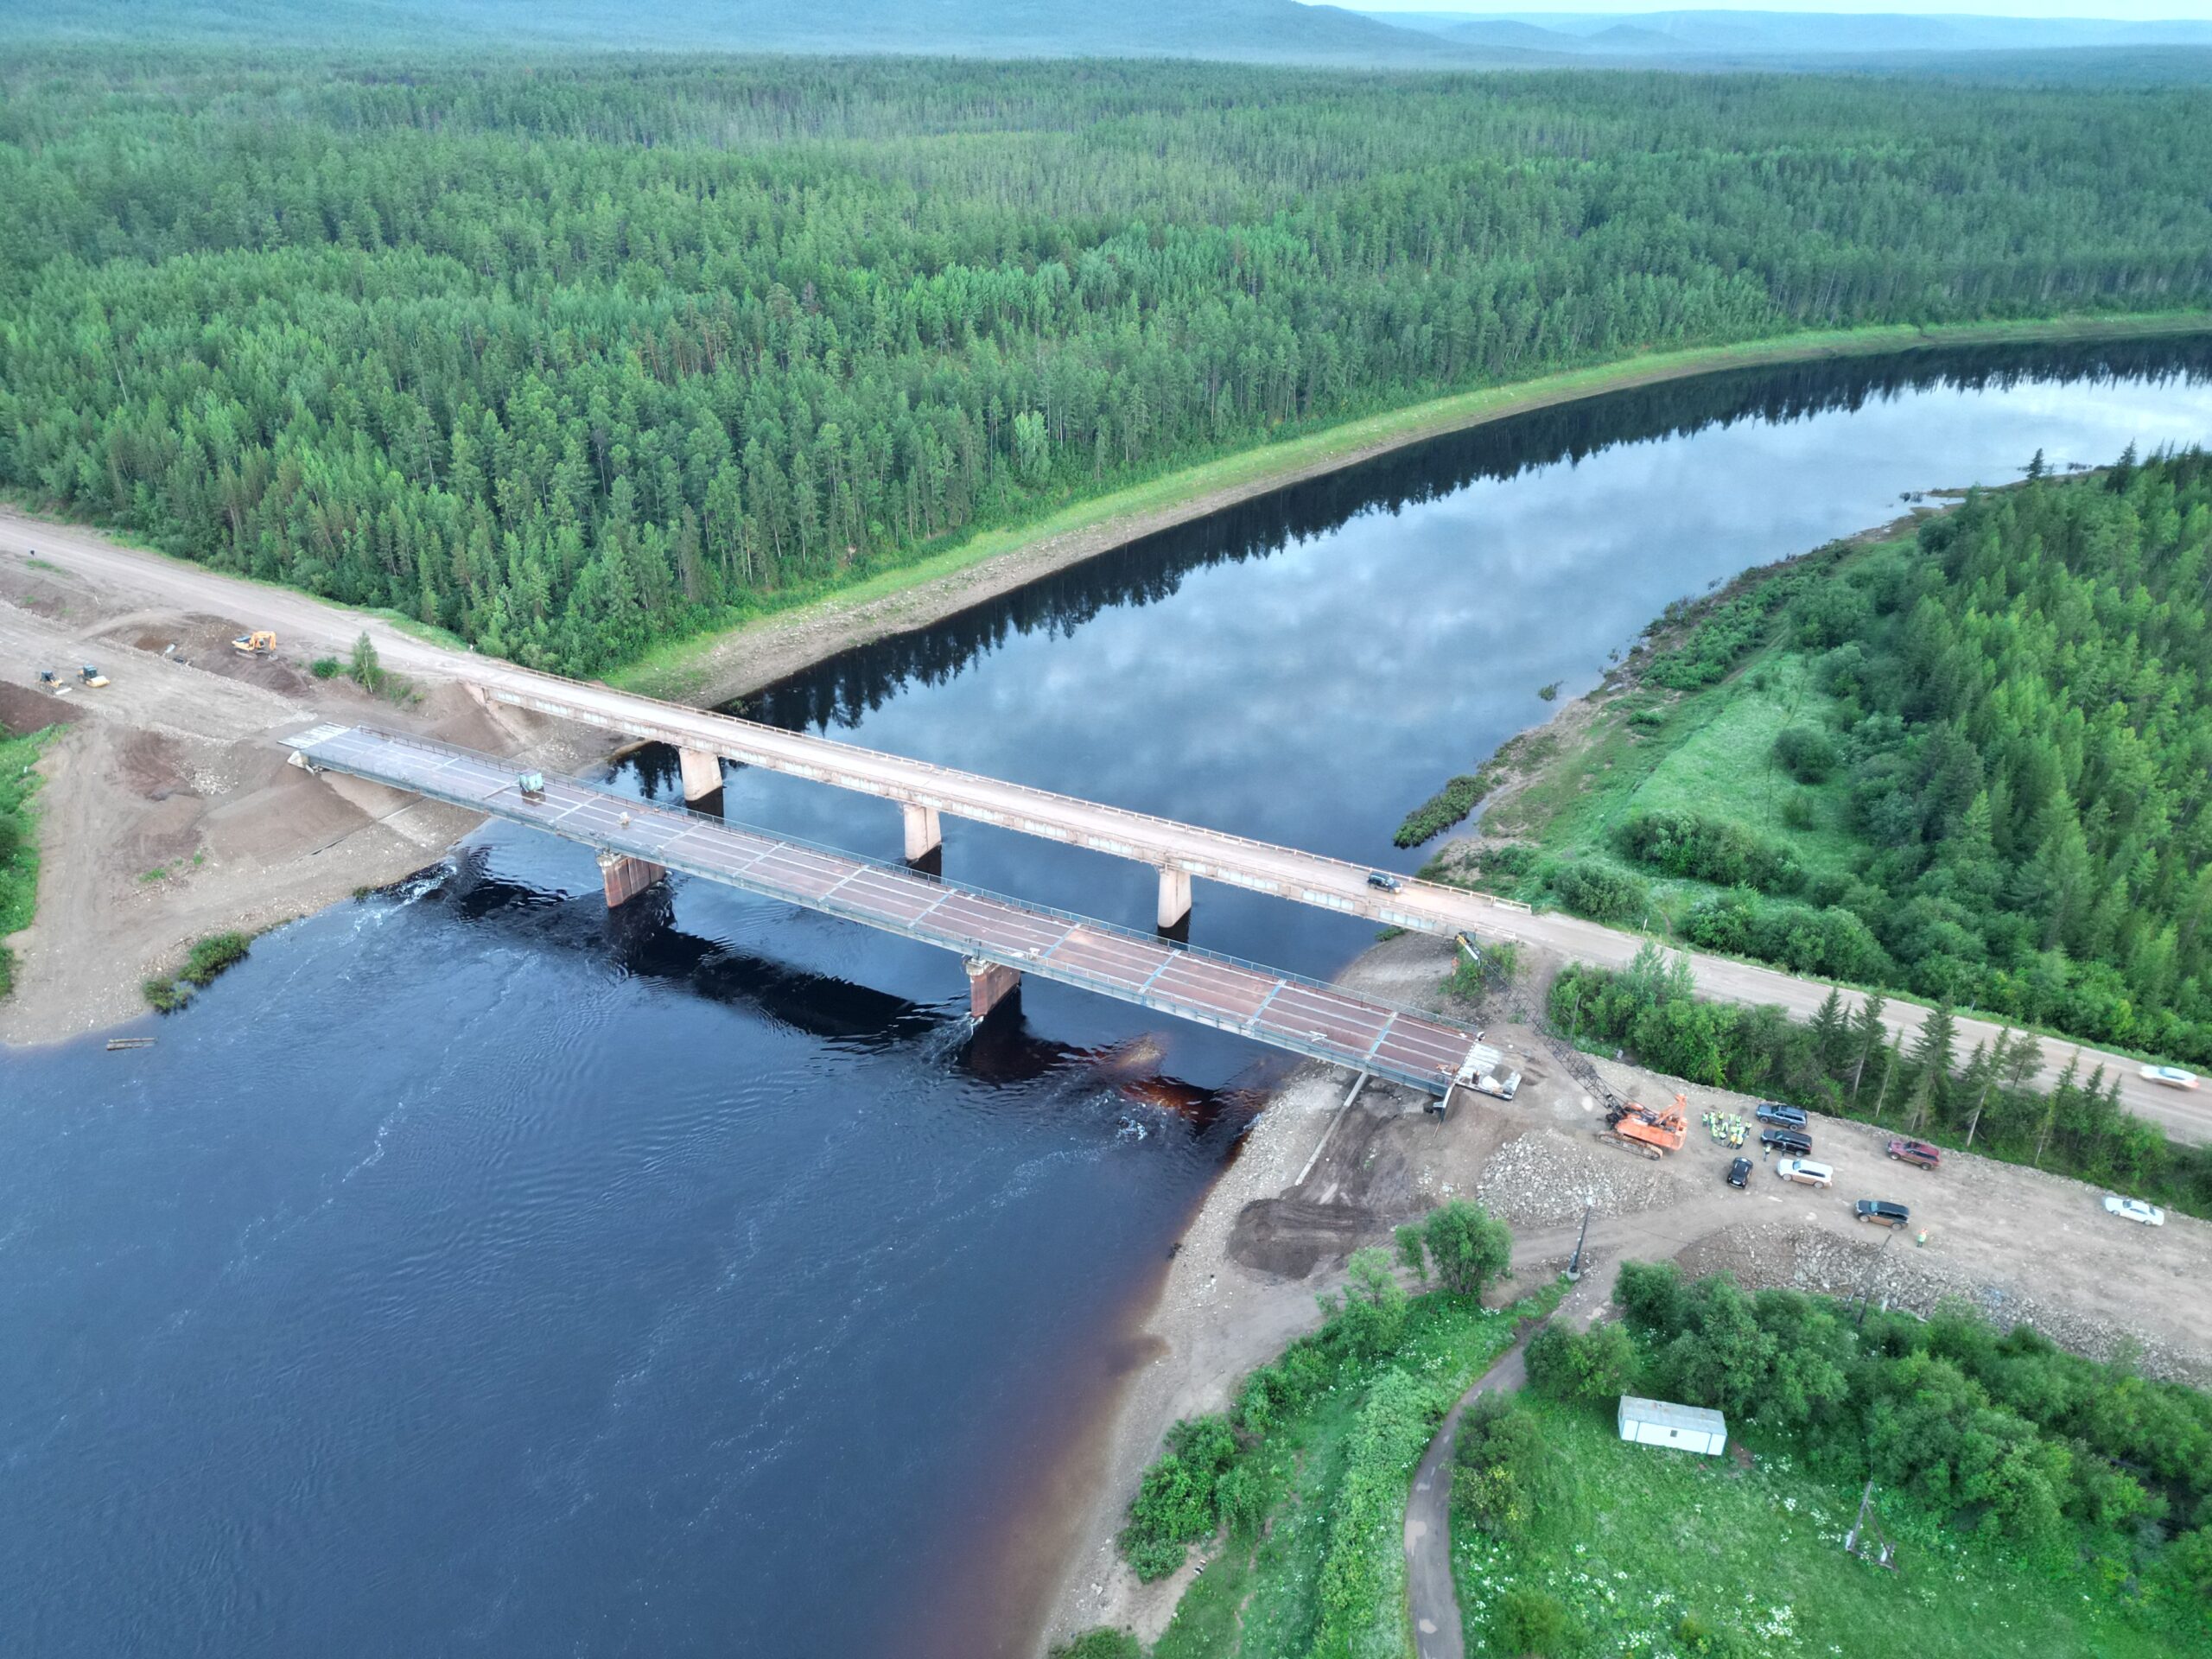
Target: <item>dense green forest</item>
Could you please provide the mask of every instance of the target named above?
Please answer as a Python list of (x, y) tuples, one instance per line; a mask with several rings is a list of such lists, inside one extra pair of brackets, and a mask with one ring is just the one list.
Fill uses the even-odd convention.
[(2188, 92), (1975, 88), (1865, 79), (1582, 74), (1394, 77), (1193, 66), (639, 59), (393, 65), (92, 49), (18, 54), (0, 74), (0, 486), (124, 527), (177, 553), (448, 626), (491, 652), (576, 673), (630, 658), (653, 641), (1166, 467), (1366, 410), (1634, 352), (1831, 326), (2187, 308), (2212, 298), (2212, 129)]
[[(1904, 541), (1856, 553), (1831, 551), (1744, 587), (1641, 671), (1644, 686), (1693, 690), (1724, 679), (1763, 645), (1750, 677), (1777, 686), (1763, 702), (1750, 685), (1706, 691), (1719, 715), (1651, 708), (1630, 718), (1674, 721), (1748, 753), (1725, 798), (1683, 806), (1667, 760), (1631, 779), (1594, 855), (1541, 869), (1509, 854), (1503, 861), (1585, 914), (1632, 921), (1650, 909), (1650, 876), (1676, 882), (1673, 926), (1688, 943), (1826, 976), (1894, 988), (2036, 1027), (2198, 1063), (2212, 1062), (2212, 456), (2192, 453), (1974, 496)], [(1778, 792), (1779, 825), (1760, 821)]]

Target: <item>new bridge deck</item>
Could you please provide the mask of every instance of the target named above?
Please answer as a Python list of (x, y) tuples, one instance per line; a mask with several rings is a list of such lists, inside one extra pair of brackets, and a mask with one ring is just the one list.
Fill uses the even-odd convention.
[(646, 804), (579, 780), (547, 776), (542, 796), (524, 798), (512, 766), (467, 750), (364, 728), (323, 725), (286, 740), (309, 766), (335, 770), (532, 827), (590, 846), (913, 938), (1028, 975), (1051, 979), (1442, 1095), (1476, 1046), (1478, 1033), (1443, 1018), (1143, 933), (939, 880), (907, 868), (804, 843), (688, 810)]

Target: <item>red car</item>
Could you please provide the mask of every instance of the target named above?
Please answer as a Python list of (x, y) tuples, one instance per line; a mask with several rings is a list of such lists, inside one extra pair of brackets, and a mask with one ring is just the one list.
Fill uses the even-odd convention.
[(1921, 1167), (1933, 1170), (1940, 1166), (1942, 1154), (1938, 1147), (1921, 1141), (1904, 1138), (1891, 1138), (1887, 1144), (1887, 1154), (1891, 1158)]

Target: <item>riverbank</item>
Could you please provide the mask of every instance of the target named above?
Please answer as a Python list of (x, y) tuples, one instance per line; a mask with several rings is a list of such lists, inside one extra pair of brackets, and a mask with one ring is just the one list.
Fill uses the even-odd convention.
[(2212, 333), (2212, 315), (2191, 312), (2120, 317), (2078, 317), (1921, 327), (1898, 325), (1820, 332), (1642, 356), (1421, 403), (1238, 452), (1068, 506), (1036, 523), (983, 532), (951, 548), (880, 571), (841, 591), (768, 614), (729, 631), (664, 645), (605, 677), (621, 688), (708, 707), (728, 702), (782, 680), (844, 650), (921, 628), (1135, 541), (1275, 491), (1434, 437), (1617, 391), (1738, 369), (1968, 346), (2148, 339)]
[[(1317, 1067), (1300, 1068), (1255, 1121), (1240, 1153), (1192, 1218), (1155, 1300), (1125, 1340), (1151, 1357), (1130, 1376), (1106, 1419), (1068, 1454), (1070, 1466), (1098, 1471), (1071, 1529), (1079, 1540), (1062, 1575), (1045, 1643), (1102, 1625), (1130, 1630), (1148, 1645), (1166, 1632), (1207, 1549), (1169, 1578), (1145, 1586), (1121, 1560), (1115, 1541), (1142, 1474), (1178, 1419), (1225, 1408), (1244, 1375), (1321, 1322), (1315, 1295), (1336, 1287), (1352, 1249), (1389, 1243), (1393, 1228), (1451, 1197), (1472, 1197), (1514, 1229), (1513, 1277), (1489, 1300), (1500, 1304), (1549, 1281), (1568, 1261), (1590, 1205), (1586, 1265), (1602, 1287), (1622, 1260), (1679, 1260), (1692, 1274), (1726, 1269), (1745, 1285), (1844, 1292), (1863, 1282), (1881, 1246), (1853, 1222), (1851, 1196), (1894, 1188), (1898, 1167), (1884, 1155), (1885, 1130), (1815, 1114), (1812, 1128), (1821, 1156), (1838, 1171), (1834, 1192), (1808, 1195), (1764, 1179), (1739, 1192), (1720, 1179), (1733, 1151), (1700, 1135), (1665, 1164), (1651, 1165), (1597, 1143), (1594, 1096), (1516, 1010), (1537, 1002), (1556, 963), (1531, 950), (1512, 995), (1450, 1010), (1483, 1024), (1524, 1078), (1514, 1102), (1479, 1101), (1440, 1122), (1413, 1096), (1373, 1085), (1347, 1110), (1348, 1077)], [(2063, 1347), (2103, 1359), (2132, 1355), (2146, 1376), (2212, 1384), (2212, 1306), (2174, 1298), (2171, 1287), (2212, 1244), (2212, 1224), (2175, 1216), (2163, 1230), (2122, 1229), (2101, 1215), (2097, 1187), (1969, 1154), (1949, 1154), (1940, 1182), (1923, 1179), (1908, 1193), (1928, 1241), (1882, 1265), (1891, 1304), (1924, 1314), (1961, 1297), (2004, 1321), (2026, 1323)], [(1377, 944), (1355, 962), (1344, 982), (1408, 1002), (1440, 1008), (1452, 953), (1445, 942), (1408, 935)], [(1753, 1097), (1590, 1059), (1606, 1087), (1644, 1101), (1683, 1095), (1693, 1123), (1708, 1110), (1750, 1118)]]

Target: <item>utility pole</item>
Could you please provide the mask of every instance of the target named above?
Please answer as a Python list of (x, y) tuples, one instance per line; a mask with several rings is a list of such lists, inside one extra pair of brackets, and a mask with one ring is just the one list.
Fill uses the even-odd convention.
[(1855, 1328), (1863, 1330), (1864, 1320), (1873, 1287), (1878, 1281), (1886, 1249), (1896, 1236), (1898, 1230), (1892, 1228), (1888, 1232), (1862, 1284)]
[(1590, 1217), (1594, 1206), (1594, 1200), (1586, 1198), (1586, 1209), (1574, 1252), (1566, 1274), (1571, 1282), (1578, 1281), (1580, 1274), (1583, 1253)]

